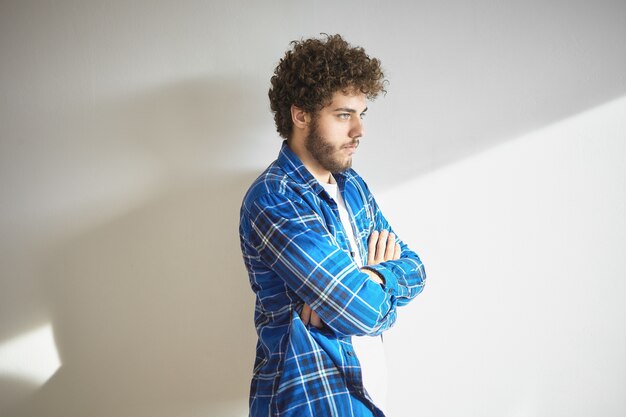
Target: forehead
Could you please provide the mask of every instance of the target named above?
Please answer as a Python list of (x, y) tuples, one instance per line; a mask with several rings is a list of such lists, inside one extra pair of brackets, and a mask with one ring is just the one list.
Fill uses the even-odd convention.
[(360, 112), (364, 111), (367, 107), (367, 99), (364, 93), (350, 91), (346, 92), (342, 91), (336, 91), (333, 95), (330, 104), (324, 107), (321, 111), (328, 111), (332, 112), (341, 109), (351, 109)]

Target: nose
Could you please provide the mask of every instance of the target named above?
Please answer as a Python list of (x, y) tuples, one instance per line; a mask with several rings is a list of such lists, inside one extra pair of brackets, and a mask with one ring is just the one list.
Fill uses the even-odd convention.
[(364, 135), (364, 127), (363, 120), (359, 117), (355, 117), (351, 127), (350, 133), (350, 137), (353, 139), (360, 138)]

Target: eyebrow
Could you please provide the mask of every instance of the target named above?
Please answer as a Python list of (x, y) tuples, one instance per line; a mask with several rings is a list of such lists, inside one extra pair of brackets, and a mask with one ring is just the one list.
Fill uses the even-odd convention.
[[(333, 112), (337, 112), (339, 111), (351, 113), (356, 113), (358, 112), (354, 109), (345, 107), (341, 107), (333, 110)], [(360, 113), (365, 113), (368, 109), (367, 107)]]

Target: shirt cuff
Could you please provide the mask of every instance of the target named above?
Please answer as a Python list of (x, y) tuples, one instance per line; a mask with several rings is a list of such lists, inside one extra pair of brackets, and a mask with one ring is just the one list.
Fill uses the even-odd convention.
[(363, 267), (372, 271), (379, 275), (384, 281), (384, 289), (388, 294), (396, 296), (398, 295), (398, 282), (397, 278), (393, 272), (382, 263), (380, 264), (372, 265), (368, 265)]

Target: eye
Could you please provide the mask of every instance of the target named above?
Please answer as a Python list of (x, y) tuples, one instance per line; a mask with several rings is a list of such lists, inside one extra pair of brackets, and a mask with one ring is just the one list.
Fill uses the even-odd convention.
[(350, 117), (350, 113), (341, 113), (337, 115), (339, 119), (344, 120), (348, 120)]
[(361, 113), (360, 116), (361, 119), (364, 119), (366, 117), (366, 113)]

